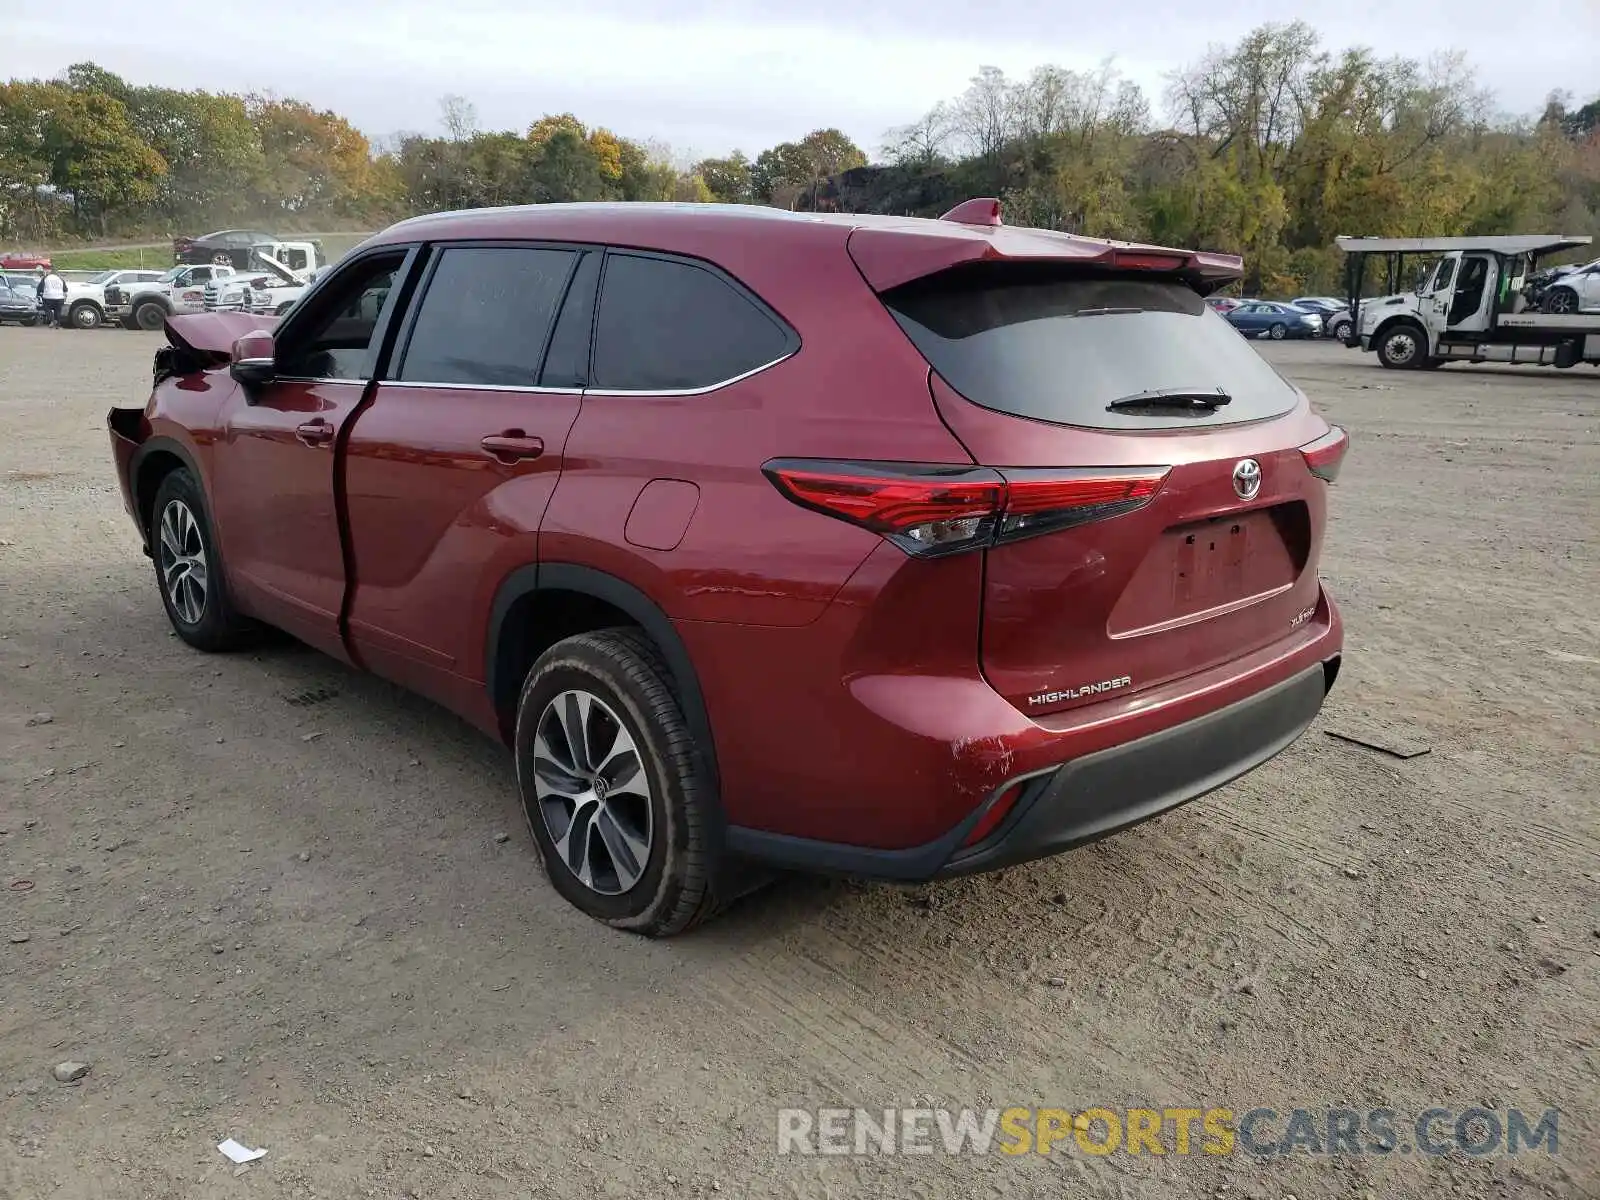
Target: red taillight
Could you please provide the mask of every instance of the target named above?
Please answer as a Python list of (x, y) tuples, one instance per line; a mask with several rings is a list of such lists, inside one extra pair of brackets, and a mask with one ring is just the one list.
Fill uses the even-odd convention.
[(982, 548), (1124, 513), (1144, 505), (1161, 487), (1170, 468), (1053, 471), (888, 463), (850, 463), (776, 459), (763, 467), (768, 477), (781, 492), (800, 505), (848, 521), (888, 537), (908, 553), (926, 557)]
[(1349, 446), (1348, 434), (1342, 427), (1332, 426), (1327, 434), (1299, 448), (1311, 474), (1330, 483), (1335, 481)]

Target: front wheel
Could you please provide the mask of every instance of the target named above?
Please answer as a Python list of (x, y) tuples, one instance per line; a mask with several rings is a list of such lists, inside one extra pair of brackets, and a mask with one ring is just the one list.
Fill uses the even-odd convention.
[(1380, 363), (1389, 369), (1414, 369), (1420, 366), (1426, 355), (1422, 332), (1416, 327), (1408, 324), (1395, 327), (1385, 333), (1379, 341), (1377, 352)]
[(210, 652), (232, 649), (246, 643), (255, 631), (255, 625), (236, 611), (229, 597), (222, 563), (209, 524), (199, 484), (186, 468), (171, 471), (162, 481), (152, 507), (152, 525), (149, 536), (162, 603), (176, 634), (191, 646)]
[(528, 675), (519, 700), (514, 743), (522, 808), (554, 888), (570, 903), (593, 918), (620, 929), (660, 938), (683, 932), (715, 912), (714, 789), (696, 749), (665, 666), (653, 644), (637, 629), (617, 628), (565, 638), (541, 656)]
[(1348, 336), (1352, 327), (1350, 320), (1335, 323), (1329, 331), (1329, 336), (1336, 340), (1343, 342)]
[(1281, 323), (1276, 323), (1269, 329), (1269, 335), (1272, 340), (1283, 340), (1287, 334), (1287, 327)]
[(146, 331), (159, 331), (163, 326), (167, 316), (167, 310), (162, 304), (151, 301), (138, 306), (133, 314), (133, 320), (136, 327)]
[(1542, 310), (1546, 313), (1554, 315), (1565, 315), (1577, 312), (1579, 307), (1577, 293), (1570, 288), (1560, 287), (1549, 290), (1542, 303)]
[(80, 303), (73, 306), (69, 312), (69, 320), (71, 325), (76, 328), (85, 330), (97, 328), (104, 320), (101, 312), (93, 303)]

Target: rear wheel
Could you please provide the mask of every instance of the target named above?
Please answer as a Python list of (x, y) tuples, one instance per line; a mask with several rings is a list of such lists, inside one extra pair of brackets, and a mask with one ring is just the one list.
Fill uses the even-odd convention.
[(162, 481), (153, 504), (149, 538), (162, 602), (176, 634), (193, 647), (210, 652), (232, 649), (247, 642), (256, 630), (254, 623), (237, 612), (228, 594), (224, 570), (209, 523), (199, 484), (186, 468), (171, 471)]
[(519, 701), (514, 742), (519, 789), (524, 812), (554, 888), (576, 908), (614, 927), (656, 937), (682, 933), (715, 912), (713, 831), (715, 798), (665, 667), (651, 642), (636, 629), (618, 628), (570, 637), (549, 649), (530, 670)]
[(1350, 320), (1343, 320), (1334, 324), (1329, 331), (1330, 336), (1337, 340), (1344, 341), (1348, 336), (1352, 327)]
[(1407, 323), (1395, 326), (1385, 332), (1379, 340), (1377, 352), (1380, 363), (1389, 369), (1414, 369), (1420, 367), (1427, 356), (1422, 331), (1416, 326)]
[(147, 331), (157, 331), (161, 329), (168, 314), (166, 309), (161, 303), (150, 301), (139, 305), (134, 311), (133, 316), (134, 325), (138, 328)]
[(86, 302), (81, 302), (72, 306), (69, 312), (69, 321), (72, 326), (79, 329), (90, 329), (97, 328), (103, 321), (102, 313), (96, 305)]
[(1281, 340), (1285, 338), (1287, 334), (1287, 327), (1281, 323), (1276, 323), (1269, 329), (1269, 335), (1272, 340)]

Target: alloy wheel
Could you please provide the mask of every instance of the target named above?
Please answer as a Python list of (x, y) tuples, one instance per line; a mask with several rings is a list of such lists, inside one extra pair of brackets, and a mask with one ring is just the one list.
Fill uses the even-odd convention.
[(601, 895), (621, 895), (638, 883), (649, 862), (653, 833), (652, 802), (649, 780), (636, 742), (615, 711), (603, 699), (585, 690), (567, 690), (554, 697), (539, 716), (534, 739), (532, 773), (538, 807), (557, 857), (582, 884)]
[(207, 596), (207, 560), (199, 526), (192, 511), (184, 501), (174, 498), (165, 506), (159, 527), (158, 560), (162, 582), (173, 611), (188, 625), (196, 625), (204, 614)]

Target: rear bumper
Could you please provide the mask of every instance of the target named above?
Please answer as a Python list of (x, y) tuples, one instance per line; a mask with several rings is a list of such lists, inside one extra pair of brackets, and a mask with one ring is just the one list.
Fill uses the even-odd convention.
[[(728, 849), (735, 854), (792, 869), (910, 882), (954, 877), (996, 870), (1053, 855), (1155, 817), (1221, 787), (1268, 761), (1298, 738), (1315, 718), (1338, 673), (1340, 658), (1336, 654), (1261, 692), (1182, 724), (1010, 781), (947, 835), (920, 846), (892, 850), (824, 842), (736, 827), (728, 828)], [(964, 842), (989, 806), (1021, 784), (1023, 789), (1009, 814), (989, 836), (969, 848)]]
[(1317, 715), (1337, 673), (1339, 658), (1332, 658), (1251, 697), (1169, 729), (1068, 762), (1029, 781), (1011, 813), (994, 833), (976, 846), (952, 853), (935, 872), (940, 878), (991, 870), (1055, 854), (1159, 815), (1229, 783), (1275, 756), (1300, 736)]

